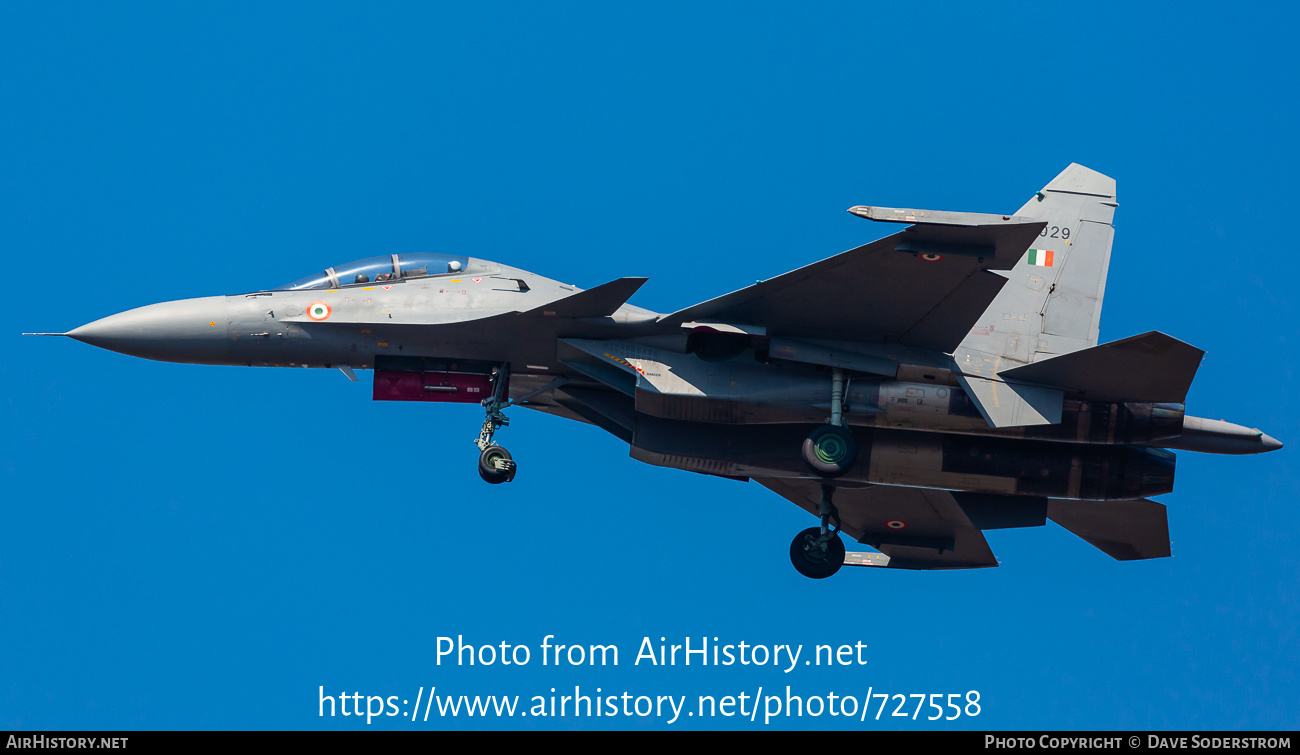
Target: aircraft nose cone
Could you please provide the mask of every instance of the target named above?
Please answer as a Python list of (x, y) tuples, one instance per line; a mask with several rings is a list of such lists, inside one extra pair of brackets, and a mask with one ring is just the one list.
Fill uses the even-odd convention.
[(1271, 436), (1262, 433), (1260, 437), (1260, 442), (1265, 452), (1277, 450), (1283, 448), (1284, 444)]
[(216, 364), (223, 362), (227, 350), (225, 296), (216, 296), (165, 302), (146, 306), (109, 316), (77, 328), (66, 334), (71, 338), (98, 347), (134, 356), (163, 361)]

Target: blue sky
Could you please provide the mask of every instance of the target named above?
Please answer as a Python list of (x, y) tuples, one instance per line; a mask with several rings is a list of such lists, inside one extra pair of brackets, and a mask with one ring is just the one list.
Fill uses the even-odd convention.
[[(1286, 442), (1299, 443), (1295, 261), (1287, 242), (1296, 223), (1294, 9), (1281, 5), (1240, 12), (1184, 4), (907, 6), (731, 4), (601, 5), (113, 4), (9, 4), (0, 11), (0, 246), (10, 269), (0, 368), (0, 727), (24, 729), (283, 728), (764, 728), (739, 718), (466, 718), (419, 721), (318, 716), (319, 691), (410, 698), (434, 684), (440, 694), (556, 694), (735, 695), (760, 688), (806, 694), (981, 692), (981, 715), (949, 722), (783, 718), (767, 728), (1293, 729), (1300, 725), (1300, 564), (1293, 449), (1245, 459), (1181, 453), (1169, 510), (1174, 559), (1119, 564), (1057, 526), (988, 534), (1002, 568), (948, 573), (852, 571), (815, 583), (794, 573), (785, 550), (811, 517), (761, 487), (638, 464), (619, 441), (591, 427), (519, 410), (499, 436), (522, 465), (513, 484), (488, 488), (474, 473), (475, 407), (381, 404), (336, 372), (171, 365), (139, 360), (59, 339), (20, 339), (20, 331), (60, 331), (152, 301), (262, 289), (355, 258), (400, 251), (443, 251), (493, 259), (586, 287), (629, 274), (651, 278), (633, 303), (667, 312), (877, 238), (885, 231), (843, 211), (855, 203), (1009, 213), (1072, 161), (1116, 177), (1121, 205), (1101, 330), (1104, 341), (1159, 329), (1208, 351), (1187, 403), (1189, 413), (1258, 427)], [(868, 665), (833, 669), (631, 665), (642, 637), (689, 637), (768, 645), (866, 642)], [(528, 666), (437, 666), (436, 637), (461, 635), (475, 644), (529, 644)], [(542, 668), (536, 649), (546, 634), (565, 644), (618, 644), (619, 667)]]

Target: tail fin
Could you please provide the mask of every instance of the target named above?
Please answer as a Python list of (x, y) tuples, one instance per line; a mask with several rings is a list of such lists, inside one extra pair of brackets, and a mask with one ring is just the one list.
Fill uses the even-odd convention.
[(1044, 231), (1013, 269), (1002, 274), (1009, 280), (962, 343), (962, 348), (1027, 364), (1049, 355), (1068, 353), (1097, 345), (1100, 315), (1112, 243), (1116, 187), (1114, 179), (1077, 164), (1071, 164), (1015, 214), (1048, 222)]

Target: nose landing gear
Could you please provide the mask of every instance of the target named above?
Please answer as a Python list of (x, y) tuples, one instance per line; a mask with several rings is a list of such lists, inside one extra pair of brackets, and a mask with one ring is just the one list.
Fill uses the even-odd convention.
[(562, 386), (569, 380), (565, 376), (558, 377), (549, 383), (512, 400), (508, 398), (509, 364), (504, 363), (492, 368), (491, 376), (492, 396), (481, 402), (486, 415), (478, 437), (473, 441), (480, 450), (478, 470), (483, 480), (491, 484), (499, 484), (512, 481), (516, 474), (517, 466), (508, 450), (494, 442), (493, 438), (498, 429), (509, 425), (509, 420), (503, 412), (511, 405), (522, 403)]
[(491, 484), (497, 484), (509, 482), (514, 478), (517, 467), (508, 450), (501, 446), (492, 445), (482, 451), (479, 458), (478, 467), (479, 474), (483, 480)]
[(508, 426), (509, 422), (503, 411), (508, 403), (507, 397), (508, 369), (504, 365), (493, 369), (491, 380), (493, 391), (492, 396), (482, 402), (486, 415), (479, 436), (474, 442), (480, 449), (478, 468), (481, 478), (491, 484), (499, 484), (512, 481), (518, 469), (510, 454), (504, 447), (494, 443), (493, 438), (496, 431), (501, 427)]

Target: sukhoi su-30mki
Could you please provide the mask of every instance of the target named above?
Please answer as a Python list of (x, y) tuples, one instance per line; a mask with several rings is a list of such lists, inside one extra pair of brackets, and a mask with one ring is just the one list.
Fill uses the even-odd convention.
[[(335, 368), (356, 381), (356, 369), (372, 370), (374, 400), (481, 403), (486, 415), (477, 441), (479, 474), (489, 483), (509, 483), (517, 472), (515, 459), (494, 439), (512, 405), (597, 425), (629, 445), (634, 460), (759, 483), (821, 519), (791, 542), (790, 557), (801, 574), (827, 578), (845, 565), (931, 570), (997, 566), (983, 530), (1044, 525), (1049, 518), (1118, 560), (1170, 556), (1166, 506), (1149, 499), (1173, 490), (1176, 450), (1254, 455), (1283, 445), (1257, 429), (1186, 415), (1184, 400), (1204, 352), (1155, 331), (1099, 345), (1098, 331), (1117, 204), (1114, 179), (1073, 163), (1011, 216), (860, 206), (849, 211), (868, 220), (907, 225), (898, 233), (671, 314), (659, 314), (626, 303), (646, 279), (625, 277), (585, 291), (496, 262), (445, 253), (385, 254), (333, 267), (276, 289), (159, 303), (110, 316), (59, 335), (125, 354), (178, 363)], [(879, 552), (845, 553), (842, 534)]]

